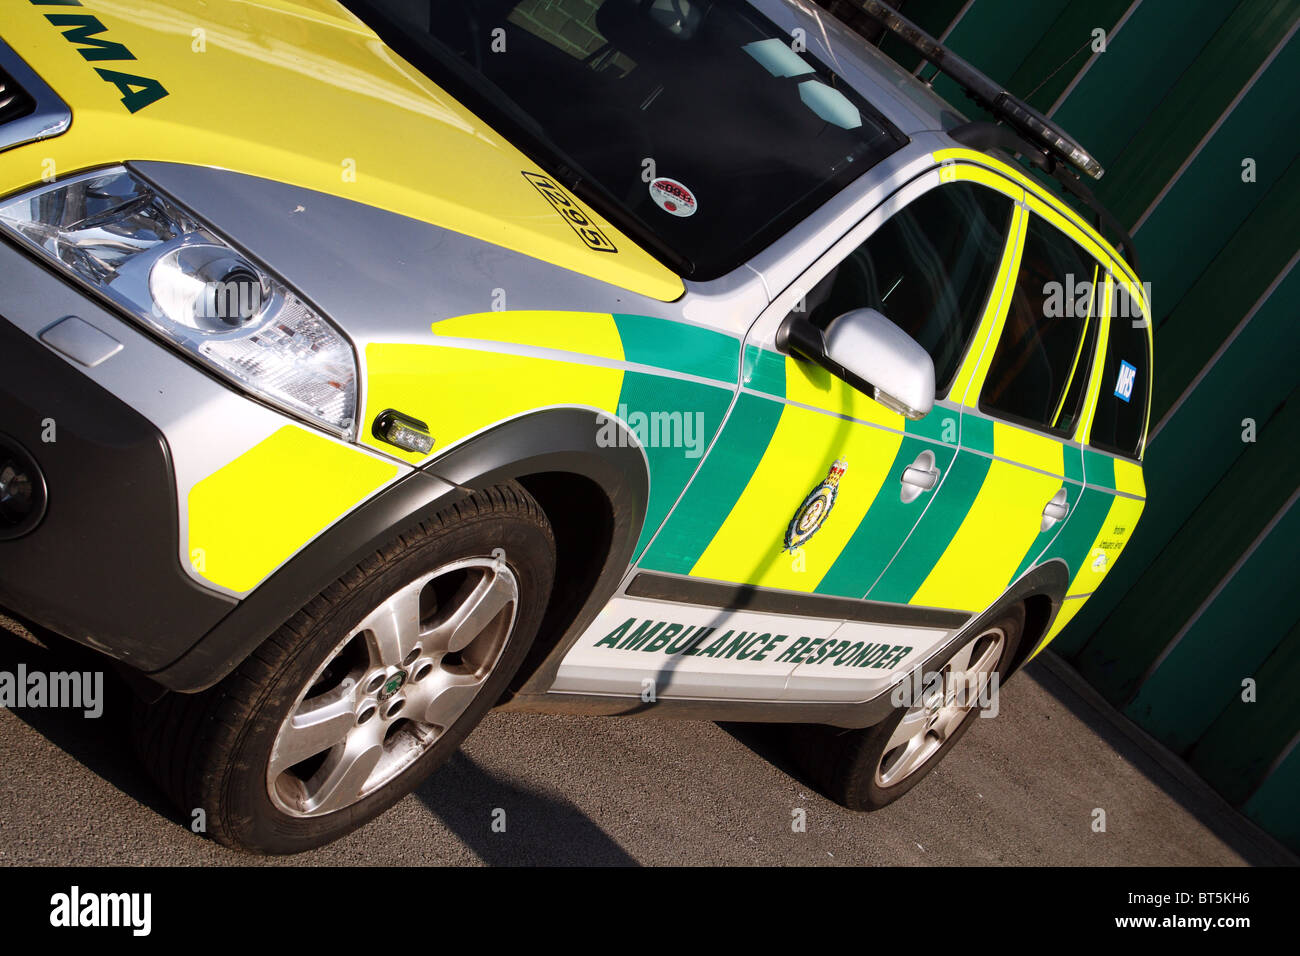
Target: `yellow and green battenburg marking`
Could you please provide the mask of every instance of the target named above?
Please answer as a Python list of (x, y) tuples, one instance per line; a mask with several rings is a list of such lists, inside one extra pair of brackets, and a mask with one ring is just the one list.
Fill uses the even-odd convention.
[[(505, 419), (551, 405), (587, 405), (627, 418), (635, 431), (640, 420), (658, 427), (662, 420), (673, 439), (642, 442), (650, 468), (650, 500), (637, 555), (691, 478), (727, 410), (739, 375), (739, 339), (725, 333), (655, 317), (602, 313), (517, 311), (474, 314), (441, 321), (431, 326), (435, 336), (450, 340), (447, 345), (372, 344), (365, 349), (368, 377), (367, 415), (391, 407), (427, 422), (437, 443), (434, 452)], [(418, 465), (428, 456), (404, 453), (364, 433), (361, 441)], [(523, 355), (492, 348), (493, 344), (528, 347), (546, 352)], [(682, 447), (689, 428), (691, 447)]]
[[(707, 329), (644, 316), (583, 313), (502, 312), (460, 317), (434, 326), (443, 337), (474, 341), (450, 345), (373, 344), (366, 349), (370, 412), (393, 407), (429, 423), (440, 449), (499, 421), (548, 405), (586, 404), (619, 415), (681, 413), (671, 424), (678, 444), (644, 443), (651, 474), (650, 499), (638, 554), (694, 473), (700, 461), (680, 445), (682, 427), (703, 426), (691, 439), (702, 456), (726, 412), (739, 372), (739, 340)], [(293, 425), (285, 427), (197, 484), (188, 495), (188, 534), (197, 573), (236, 592), (250, 591), (305, 544), (396, 476), (397, 466)], [(361, 442), (417, 465), (425, 456), (402, 452), (364, 432)], [(548, 358), (493, 350), (481, 344), (520, 344), (551, 351)], [(294, 496), (267, 495), (252, 499), (242, 492), (249, 487), (277, 488), (294, 486)], [(237, 498), (246, 504), (234, 515), (227, 503)]]
[[(1104, 573), (1091, 570), (1090, 555), (1122, 547), (1141, 509), (1141, 498), (1116, 498), (1113, 489), (1141, 496), (1141, 467), (942, 406), (918, 422), (896, 415), (819, 369), (752, 345), (741, 355), (736, 337), (667, 320), (622, 314), (509, 312), (459, 317), (433, 326), (448, 344), (372, 344), (367, 348), (368, 412), (391, 407), (429, 422), (440, 449), (498, 422), (546, 405), (587, 405), (631, 418), (634, 412), (703, 415), (695, 457), (679, 444), (643, 442), (651, 473), (651, 499), (636, 554), (645, 568), (806, 592), (975, 610), (1030, 567), (1060, 556), (1074, 575), (1070, 593), (1088, 593)], [(190, 497), (190, 542), (204, 541), (209, 579), (238, 591), (249, 590), (316, 534), (391, 480), (396, 468), (296, 428), (287, 428), (196, 486)], [(331, 459), (306, 473), (356, 475), (257, 522), (276, 531), (253, 544), (237, 525), (215, 520), (216, 505), (231, 482), (264, 484), (288, 466), (300, 477), (312, 455)], [(790, 518), (837, 457), (848, 462), (834, 516), (794, 559), (780, 550)], [(998, 531), (998, 514), (1009, 501), (1030, 493), (1045, 501), (1064, 484), (1072, 515), (1064, 525), (1014, 538)], [(904, 504), (896, 490), (902, 471), (928, 449), (944, 476), (939, 495)], [(417, 464), (425, 457), (401, 453), (366, 434), (361, 441)], [(722, 433), (717, 434), (738, 378), (745, 385)], [(493, 343), (544, 350), (528, 356), (493, 348)], [(641, 554), (662, 522), (653, 546)]]
[[(1032, 567), (1054, 558), (1064, 559), (1081, 586), (1090, 578), (1080, 570), (1113, 519), (1122, 516), (1130, 530), (1142, 501), (1119, 505), (1114, 494), (1116, 465), (1129, 477), (1127, 491), (1137, 494), (1140, 466), (1087, 451), (1092, 470), (1085, 488), (1085, 452), (1077, 446), (977, 415), (939, 408), (920, 421), (879, 419), (873, 427), (787, 403), (793, 397), (826, 411), (850, 414), (837, 401), (811, 400), (810, 384), (820, 373), (778, 354), (748, 346), (742, 372), (745, 389), (709, 457), (641, 562), (647, 569), (884, 602), (978, 610)], [(823, 478), (828, 462), (839, 456), (849, 461), (834, 515), (805, 550), (799, 566), (781, 552), (782, 533), (803, 496)], [(1069, 519), (1043, 531), (1035, 523), (1014, 536), (1004, 526), (1007, 509), (1028, 499), (1045, 503), (1061, 488), (1066, 489)], [(903, 470), (929, 449), (945, 478), (933, 501), (904, 503), (894, 490)], [(953, 440), (959, 419), (961, 454)]]
[[(642, 536), (642, 548), (688, 480), (689, 487), (639, 563), (649, 569), (790, 590), (977, 611), (1030, 568), (1057, 557), (1067, 562), (1073, 576), (1071, 593), (1086, 593), (1099, 579), (1091, 564), (1093, 552), (1121, 547), (1142, 507), (1140, 500), (1115, 496), (1115, 460), (1088, 453), (1087, 484), (1081, 447), (983, 417), (975, 409), (984, 370), (984, 345), (998, 340), (1006, 311), (1005, 295), (991, 297), (980, 325), (982, 333), (959, 370), (952, 392), (966, 407), (944, 413), (941, 407), (920, 422), (906, 421), (817, 368), (756, 346), (746, 347), (740, 371), (741, 390), (723, 431), (692, 481), (693, 464), (650, 448), (654, 500)], [(551, 328), (554, 347), (731, 382), (735, 380), (735, 339), (671, 323), (614, 316), (621, 350), (578, 349), (568, 343), (583, 340), (582, 329)], [(838, 457), (848, 461), (834, 515), (793, 557), (780, 551), (789, 519)], [(974, 178), (1024, 201), (1076, 238), (1105, 263), (1114, 251), (1040, 197), (1026, 195), (1021, 177), (1010, 183), (989, 169), (963, 163), (944, 172), (947, 178)], [(664, 406), (663, 377), (628, 371), (591, 405)], [(906, 504), (894, 490), (902, 471), (928, 449), (943, 474), (940, 492)], [(1004, 516), (1027, 501), (1048, 501), (1063, 487), (1070, 517), (1043, 531), (1035, 521), (1010, 530)], [(996, 286), (1006, 292), (1018, 268), (1027, 210), (1017, 205)], [(502, 341), (530, 343), (523, 330), (531, 320), (523, 314), (498, 333)], [(718, 345), (725, 369), (699, 366), (702, 345)], [(674, 404), (689, 410), (701, 397), (682, 391)], [(709, 393), (721, 410), (726, 396)], [(447, 322), (434, 331), (456, 335)], [(965, 152), (937, 158), (971, 159)], [(1103, 322), (1098, 353), (1105, 349)]]

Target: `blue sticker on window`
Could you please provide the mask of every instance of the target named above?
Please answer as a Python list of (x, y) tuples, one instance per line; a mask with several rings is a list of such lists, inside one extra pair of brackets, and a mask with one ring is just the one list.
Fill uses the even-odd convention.
[(1136, 367), (1127, 361), (1121, 361), (1114, 395), (1125, 402), (1130, 402), (1135, 382), (1137, 371)]

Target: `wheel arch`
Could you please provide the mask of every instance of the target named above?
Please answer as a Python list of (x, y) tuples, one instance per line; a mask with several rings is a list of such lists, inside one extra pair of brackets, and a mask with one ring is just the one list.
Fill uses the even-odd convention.
[[(565, 406), (531, 412), (492, 426), (402, 479), (339, 519), (275, 572), (179, 658), (146, 677), (168, 689), (186, 693), (202, 691), (220, 681), (313, 596), (394, 536), (476, 490), (516, 479), (537, 498), (556, 528), (562, 560), (591, 585), (585, 596), (577, 587), (556, 587), (539, 635), (540, 660), (531, 655), (521, 670), (529, 686), (552, 675), (567, 639), (575, 638), (613, 594), (632, 559), (648, 506), (650, 477), (645, 452), (621, 420), (596, 408)], [(584, 555), (576, 524), (584, 503), (602, 522), (601, 545)], [(612, 426), (625, 434), (613, 442), (600, 440)]]
[(1016, 672), (1028, 659), (1046, 635), (1059, 612), (1069, 587), (1070, 578), (1068, 566), (1063, 559), (1055, 558), (1033, 568), (1014, 583), (997, 603), (995, 610), (999, 612), (1014, 603), (1023, 603), (1025, 607), (1025, 624), (1017, 653), (1008, 674)]
[[(632, 561), (648, 508), (650, 481), (648, 460), (638, 440), (620, 419), (604, 411), (582, 407), (566, 407), (531, 413), (501, 425), (468, 444), (478, 445), (427, 466), (426, 470), (448, 482), (478, 489), (506, 480), (517, 480), (537, 499), (551, 522), (557, 543), (557, 584), (532, 650), (511, 687), (512, 692), (541, 693), (551, 685), (563, 655), (613, 595)], [(619, 433), (615, 441), (607, 440), (611, 424)]]

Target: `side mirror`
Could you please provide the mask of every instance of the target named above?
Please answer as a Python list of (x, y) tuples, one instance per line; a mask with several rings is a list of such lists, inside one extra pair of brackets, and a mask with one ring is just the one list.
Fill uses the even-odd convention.
[(783, 323), (776, 336), (777, 349), (812, 361), (889, 408), (911, 419), (921, 419), (932, 409), (935, 397), (935, 376), (933, 362), (928, 352), (905, 332), (876, 310), (865, 308), (850, 311), (835, 319), (824, 333), (806, 318), (792, 314)]

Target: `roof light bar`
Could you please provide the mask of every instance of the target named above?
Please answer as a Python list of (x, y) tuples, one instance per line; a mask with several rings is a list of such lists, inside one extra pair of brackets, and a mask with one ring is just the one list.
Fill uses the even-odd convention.
[(1096, 159), (1057, 125), (1007, 90), (880, 0), (856, 0), (861, 10), (896, 35), (959, 85), (973, 100), (1044, 149), (1094, 179), (1100, 179), (1105, 171)]

